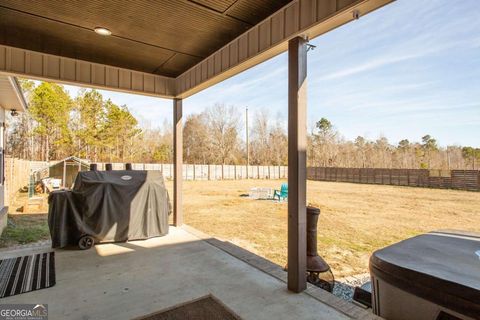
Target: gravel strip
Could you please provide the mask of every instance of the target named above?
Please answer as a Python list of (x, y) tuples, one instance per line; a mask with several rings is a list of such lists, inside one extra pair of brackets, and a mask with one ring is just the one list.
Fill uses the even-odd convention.
[(333, 290), (333, 294), (347, 301), (351, 302), (353, 297), (354, 287), (361, 286), (370, 281), (370, 274), (366, 273), (367, 274), (361, 274), (349, 277), (338, 279), (335, 280), (335, 285)]

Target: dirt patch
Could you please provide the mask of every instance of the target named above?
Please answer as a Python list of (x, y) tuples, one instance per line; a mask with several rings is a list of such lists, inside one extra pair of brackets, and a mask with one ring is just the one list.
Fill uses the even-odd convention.
[(34, 197), (30, 199), (28, 197), (28, 192), (19, 191), (15, 195), (9, 209), (9, 213), (13, 215), (14, 214), (21, 214), (25, 213), (32, 214), (46, 214), (48, 211), (48, 194), (36, 193)]

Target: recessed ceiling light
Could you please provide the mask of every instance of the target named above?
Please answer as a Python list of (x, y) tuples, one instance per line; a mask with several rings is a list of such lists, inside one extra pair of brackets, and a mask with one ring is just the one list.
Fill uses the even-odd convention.
[(109, 29), (102, 27), (97, 27), (94, 29), (95, 33), (96, 33), (103, 36), (108, 36), (112, 34), (112, 33)]

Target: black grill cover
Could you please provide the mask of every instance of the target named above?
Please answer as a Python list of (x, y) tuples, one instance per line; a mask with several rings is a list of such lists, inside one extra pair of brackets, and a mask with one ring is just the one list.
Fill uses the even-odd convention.
[(444, 230), (421, 235), (411, 238), (377, 251), (373, 253), (370, 259), (370, 273), (395, 286), (410, 293), (465, 315), (472, 316), (478, 320), (480, 315), (480, 233)]
[(79, 172), (72, 191), (59, 191), (51, 193), (49, 197), (49, 225), (52, 241), (52, 247), (57, 248), (77, 244), (79, 238), (83, 235), (93, 236), (98, 241), (123, 241), (161, 236), (168, 233), (168, 219), (171, 209), (168, 193), (165, 187), (162, 174), (158, 171), (91, 171)]

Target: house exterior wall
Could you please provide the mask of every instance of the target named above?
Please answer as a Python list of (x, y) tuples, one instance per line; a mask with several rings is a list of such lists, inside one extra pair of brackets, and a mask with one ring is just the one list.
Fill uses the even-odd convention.
[(4, 174), (5, 170), (4, 163), (4, 151), (5, 143), (4, 139), (5, 135), (4, 136), (5, 113), (5, 109), (2, 107), (0, 107), (0, 149), (1, 155), (0, 153), (1, 160), (0, 158), (1, 167), (0, 169), (2, 173), (0, 183), (0, 235), (7, 223), (7, 219), (8, 207), (5, 206), (5, 185)]

